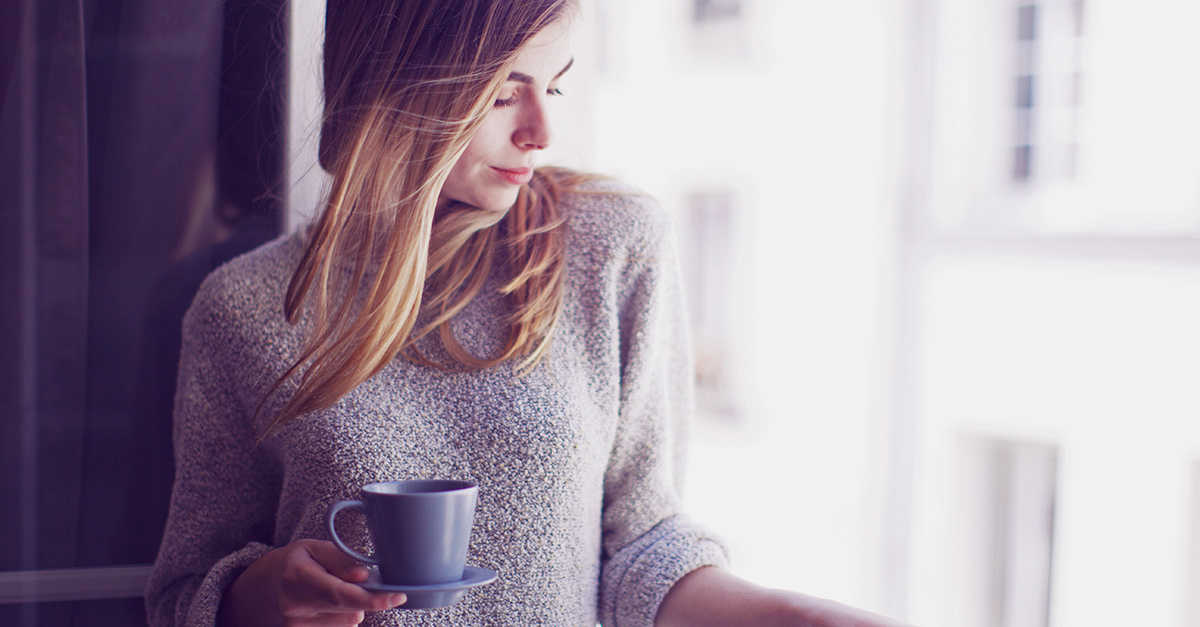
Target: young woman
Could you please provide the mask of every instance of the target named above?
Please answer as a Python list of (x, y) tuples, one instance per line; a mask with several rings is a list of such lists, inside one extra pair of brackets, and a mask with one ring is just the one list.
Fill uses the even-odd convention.
[[(328, 4), (324, 63), (326, 108), (321, 140), (321, 163), (334, 177), (327, 204), (314, 224), (223, 266), (206, 280), (185, 320), (175, 425), (177, 476), (167, 528), (146, 597), (153, 625), (596, 625), (885, 625), (886, 620), (832, 603), (752, 586), (722, 571), (727, 556), (719, 540), (680, 514), (678, 485), (691, 397), (679, 282), (668, 220), (649, 199), (614, 183), (557, 169), (534, 169), (536, 155), (553, 140), (546, 111), (572, 61), (569, 42), (574, 0), (336, 0)], [(444, 610), (403, 610), (404, 594), (371, 593), (359, 586), (368, 571), (328, 543), (323, 517), (331, 502), (356, 496), (363, 483), (406, 478), (470, 479), (481, 486), (468, 564), (494, 569), (500, 577)], [(346, 516), (344, 534), (367, 543), (366, 525)]]

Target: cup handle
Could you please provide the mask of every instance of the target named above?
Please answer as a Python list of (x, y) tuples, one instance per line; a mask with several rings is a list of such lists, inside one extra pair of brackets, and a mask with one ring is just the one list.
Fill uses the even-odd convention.
[(339, 538), (334, 525), (334, 521), (337, 513), (344, 509), (358, 509), (365, 512), (365, 504), (359, 500), (348, 500), (346, 501), (340, 501), (332, 505), (328, 511), (326, 519), (327, 527), (328, 531), (333, 543), (342, 551), (351, 557), (365, 563), (378, 565), (378, 560), (372, 557), (364, 556), (348, 546)]

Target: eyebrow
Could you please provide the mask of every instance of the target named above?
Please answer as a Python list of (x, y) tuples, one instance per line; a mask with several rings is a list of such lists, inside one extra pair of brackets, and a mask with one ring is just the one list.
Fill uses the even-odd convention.
[[(518, 82), (529, 85), (533, 85), (535, 83), (535, 79), (531, 76), (520, 72), (511, 72), (507, 80)], [(568, 71), (572, 66), (574, 62), (574, 58), (572, 57), (563, 68), (553, 78), (551, 82), (558, 79)]]

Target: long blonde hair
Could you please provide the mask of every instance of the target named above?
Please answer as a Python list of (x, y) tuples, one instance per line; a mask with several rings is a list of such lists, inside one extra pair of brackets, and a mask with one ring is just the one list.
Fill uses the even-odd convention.
[[(544, 354), (562, 304), (565, 245), (559, 195), (586, 177), (563, 170), (540, 169), (507, 213), (456, 205), (437, 211), (438, 196), (450, 170), (492, 105), (522, 46), (538, 32), (576, 8), (572, 0), (331, 0), (327, 6), (324, 54), (325, 104), (320, 150), (321, 165), (332, 174), (332, 187), (324, 209), (310, 229), (307, 247), (286, 291), (285, 315), (295, 325), (306, 306), (311, 314), (308, 342), (289, 370), (268, 390), (267, 399), (287, 386), (295, 388), (280, 411), (269, 421), (267, 432), (298, 416), (330, 406), (401, 354), (417, 362), (436, 367), (481, 369), (521, 356), (520, 369), (532, 367)], [(471, 356), (456, 340), (448, 323), (482, 288), (497, 258), (505, 260), (503, 287), (509, 305), (509, 336), (501, 355)], [(417, 350), (415, 342), (435, 331), (454, 363), (437, 363)]]

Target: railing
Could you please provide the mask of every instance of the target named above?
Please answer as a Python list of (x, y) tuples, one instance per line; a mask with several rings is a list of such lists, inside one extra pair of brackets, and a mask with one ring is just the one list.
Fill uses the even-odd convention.
[(50, 570), (0, 572), (0, 604), (5, 604), (133, 598), (142, 596), (152, 567), (148, 565)]

